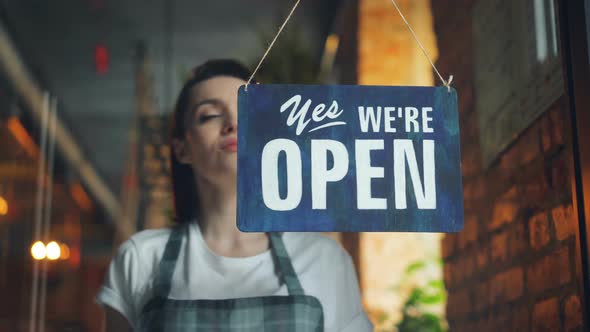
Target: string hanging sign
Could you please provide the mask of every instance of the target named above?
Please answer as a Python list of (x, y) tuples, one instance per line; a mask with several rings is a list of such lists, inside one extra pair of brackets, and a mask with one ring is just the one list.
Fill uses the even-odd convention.
[[(299, 3), (297, 1), (249, 80), (238, 92), (238, 194), (237, 225), (242, 231), (384, 231), (457, 232), (463, 228), (463, 199), (461, 177), (457, 93), (450, 85), (452, 76), (446, 82), (435, 68), (444, 84), (439, 87), (365, 86), (342, 85), (250, 84), (252, 78)], [(392, 0), (396, 8), (434, 67), (396, 3)]]

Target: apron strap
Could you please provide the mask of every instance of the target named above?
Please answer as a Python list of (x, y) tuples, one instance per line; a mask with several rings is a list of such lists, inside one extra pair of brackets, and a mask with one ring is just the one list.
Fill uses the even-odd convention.
[(188, 228), (183, 225), (178, 225), (172, 229), (167, 242), (166, 245), (163, 256), (159, 264), (159, 272), (157, 276), (155, 288), (156, 294), (167, 299), (170, 292), (173, 273), (174, 272), (182, 241), (182, 232)]
[(291, 263), (289, 255), (285, 247), (281, 237), (282, 233), (267, 233), (269, 236), (271, 242), (272, 250), (275, 260), (278, 264), (278, 269), (282, 276), (283, 280), (287, 287), (289, 295), (305, 295), (302, 287)]

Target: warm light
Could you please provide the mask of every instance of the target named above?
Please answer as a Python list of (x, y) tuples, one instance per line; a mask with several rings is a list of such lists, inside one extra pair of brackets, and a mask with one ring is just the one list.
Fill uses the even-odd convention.
[(329, 35), (326, 41), (325, 47), (325, 51), (329, 53), (336, 53), (339, 43), (339, 39), (338, 35), (334, 34), (330, 34), (332, 35)]
[(86, 211), (92, 210), (93, 204), (90, 198), (82, 186), (78, 181), (70, 186), (70, 192), (73, 198), (80, 207), (82, 209)]
[(337, 34), (332, 34), (327, 37), (324, 48), (324, 51), (322, 55), (320, 67), (320, 72), (319, 77), (321, 81), (328, 79), (334, 65), (334, 63), (339, 44), (339, 38)]
[(61, 257), (60, 256), (61, 252), (60, 247), (58, 243), (54, 241), (52, 241), (47, 244), (46, 249), (46, 254), (48, 259), (51, 260), (56, 260)]
[(36, 260), (41, 260), (45, 258), (46, 256), (46, 248), (42, 241), (37, 241), (32, 245), (31, 249), (31, 253), (32, 257)]
[(8, 204), (6, 200), (1, 196), (0, 197), (0, 215), (6, 215), (8, 212)]
[(39, 154), (39, 150), (36, 144), (32, 138), (24, 127), (19, 119), (14, 116), (12, 116), (7, 120), (6, 125), (9, 130), (27, 153), (33, 158), (37, 158)]
[(68, 246), (64, 243), (65, 244), (61, 244), (60, 247), (61, 254), (60, 255), (60, 259), (65, 260), (69, 259), (70, 255), (70, 250)]

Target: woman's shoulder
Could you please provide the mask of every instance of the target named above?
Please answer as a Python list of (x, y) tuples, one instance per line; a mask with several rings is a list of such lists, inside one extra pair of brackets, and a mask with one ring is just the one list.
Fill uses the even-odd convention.
[(131, 252), (135, 252), (134, 254), (138, 259), (143, 261), (152, 257), (161, 256), (171, 232), (173, 228), (167, 227), (166, 228), (150, 229), (141, 230), (131, 236), (119, 246), (118, 253), (119, 256), (123, 255), (127, 255)]
[(129, 239), (129, 241), (139, 248), (149, 247), (155, 245), (161, 245), (166, 243), (172, 230), (172, 227), (163, 227), (165, 228), (149, 229), (142, 230), (132, 235)]

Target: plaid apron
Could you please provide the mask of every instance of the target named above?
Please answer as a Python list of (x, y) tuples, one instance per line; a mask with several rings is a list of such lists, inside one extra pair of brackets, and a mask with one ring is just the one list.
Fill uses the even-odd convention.
[(305, 295), (279, 233), (269, 233), (270, 240), (274, 261), (280, 276), (287, 287), (289, 296), (269, 296), (213, 300), (177, 300), (168, 298), (173, 273), (179, 253), (182, 240), (182, 232), (189, 229), (181, 226), (174, 228), (167, 242), (162, 260), (161, 260), (155, 286), (155, 296), (145, 305), (139, 318), (137, 331), (211, 331), (254, 332), (272, 331), (293, 332), (323, 331), (324, 326), (322, 306), (318, 299), (312, 296)]

